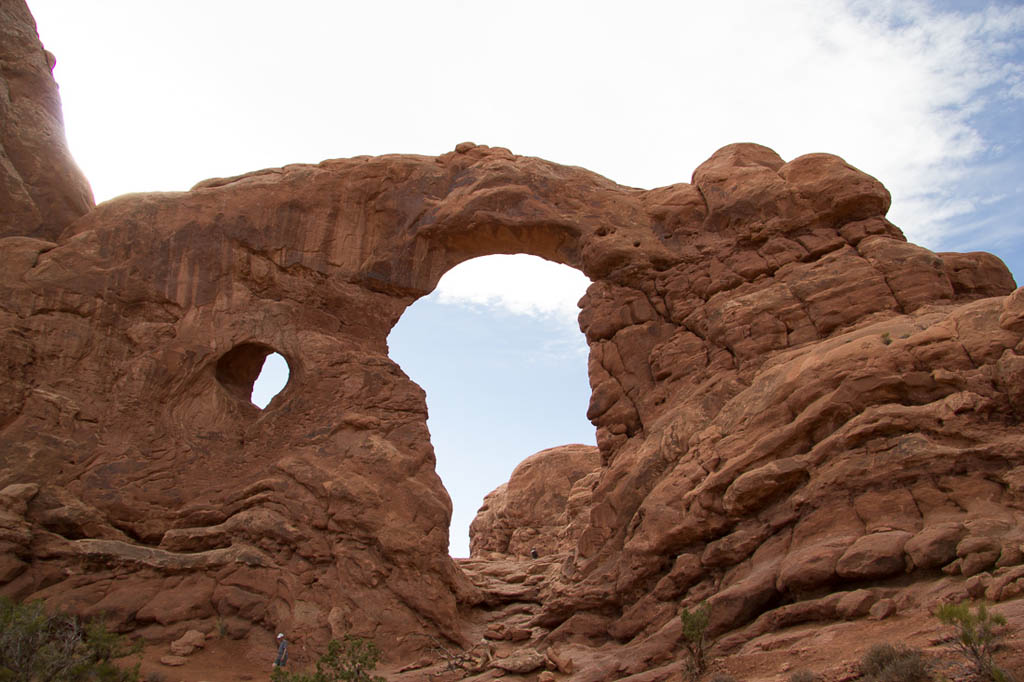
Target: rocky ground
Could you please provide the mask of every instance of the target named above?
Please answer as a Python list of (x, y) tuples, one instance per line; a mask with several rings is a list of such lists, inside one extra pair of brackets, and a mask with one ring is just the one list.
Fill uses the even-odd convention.
[[(405, 682), (502, 679), (536, 681), (570, 680), (577, 681), (619, 679), (646, 682), (683, 679), (686, 657), (682, 648), (649, 670), (631, 675), (630, 669), (645, 662), (643, 644), (625, 647), (613, 642), (598, 643), (599, 636), (577, 623), (575, 628), (549, 630), (534, 623), (545, 593), (545, 577), (560, 570), (564, 555), (534, 560), (459, 560), (459, 565), (486, 596), (484, 604), (466, 614), (470, 636), (478, 644), (467, 649), (436, 641), (434, 651), (411, 665), (380, 664), (377, 672), (386, 679)], [(702, 679), (713, 680), (716, 676), (729, 675), (739, 682), (785, 682), (799, 670), (818, 674), (820, 682), (840, 682), (859, 678), (858, 662), (872, 645), (886, 643), (921, 648), (933, 662), (935, 673), (953, 681), (970, 679), (960, 657), (951, 650), (948, 640), (952, 631), (922, 609), (882, 618), (869, 617), (846, 621), (797, 625), (754, 637), (739, 645), (736, 636), (717, 641), (709, 653), (709, 669)], [(143, 656), (143, 679), (152, 682), (226, 682), (268, 679), (275, 648), (269, 637), (232, 640), (210, 632), (203, 648), (182, 659), (182, 665), (171, 667), (159, 662), (171, 652), (166, 644), (148, 647)], [(1024, 598), (1001, 603), (994, 610), (1008, 618), (1007, 636), (996, 660), (1017, 679), (1024, 679)], [(311, 670), (316, 655), (300, 646), (292, 646), (291, 669)], [(952, 578), (947, 589), (957, 589)]]

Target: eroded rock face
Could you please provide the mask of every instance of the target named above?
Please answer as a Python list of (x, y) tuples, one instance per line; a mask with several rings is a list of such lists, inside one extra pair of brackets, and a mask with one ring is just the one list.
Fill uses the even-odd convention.
[[(282, 630), (313, 644), (347, 632), (386, 640), (397, 658), (424, 648), (423, 632), (465, 640), (459, 609), (484, 598), (447, 556), (450, 502), (434, 470), (423, 392), (387, 356), (386, 337), (404, 310), (459, 261), (494, 253), (529, 253), (578, 268), (595, 282), (580, 303), (593, 393), (588, 415), (597, 428), (599, 458), (583, 499), (566, 494), (566, 529), (544, 531), (566, 560), (529, 591), (544, 597), (532, 626), (552, 633), (585, 631), (588, 642), (637, 642), (636, 672), (660, 663), (678, 639), (676, 608), (710, 597), (716, 633), (750, 626), (757, 633), (804, 619), (869, 613), (867, 600), (837, 594), (870, 585), (936, 580), (936, 572), (997, 578), (976, 585), (1010, 595), (1017, 584), (995, 575), (1023, 563), (1024, 445), (1024, 295), (999, 260), (987, 254), (937, 254), (909, 243), (885, 217), (890, 197), (880, 182), (826, 153), (785, 161), (764, 146), (725, 146), (695, 171), (692, 182), (646, 191), (623, 187), (593, 173), (466, 142), (444, 156), (357, 157), (206, 181), (187, 192), (127, 196), (97, 206), (60, 233), (19, 207), (0, 247), (0, 594), (46, 600), (87, 614), (105, 612), (116, 627), (167, 640), (221, 620), (231, 635)], [(288, 386), (262, 412), (247, 400), (261, 359), (272, 350), (283, 354), (292, 369)], [(526, 544), (512, 532), (488, 551), (518, 554)], [(2, 116), (5, 136), (17, 119)]]
[(68, 153), (58, 90), (51, 73), (56, 59), (40, 44), (33, 19), (24, 0), (0, 0), (0, 122), (0, 232), (0, 237), (23, 235), (55, 240), (69, 223), (87, 212), (94, 205), (90, 186)]
[(575, 547), (580, 532), (588, 521), (593, 489), (600, 477), (600, 456), (597, 447), (582, 445), (567, 445), (544, 450), (528, 457), (515, 468), (508, 482), (486, 496), (483, 504), (470, 528), (470, 549), (472, 558), (498, 557), (528, 557), (533, 552), (546, 555), (568, 553)]

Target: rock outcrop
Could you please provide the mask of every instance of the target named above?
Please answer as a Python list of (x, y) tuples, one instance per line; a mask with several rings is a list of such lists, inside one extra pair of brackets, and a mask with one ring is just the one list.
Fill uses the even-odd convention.
[[(542, 530), (565, 560), (530, 589), (542, 595), (529, 627), (594, 645), (615, 641), (637, 652), (629, 674), (661, 664), (678, 639), (677, 607), (710, 599), (714, 631), (736, 646), (757, 634), (811, 619), (861, 617), (883, 596), (900, 608), (924, 607), (908, 586), (941, 583), (945, 596), (969, 588), (997, 600), (1019, 594), (1018, 569), (1024, 562), (1024, 296), (1000, 261), (989, 254), (938, 254), (909, 243), (885, 217), (890, 196), (880, 182), (829, 154), (813, 154), (788, 161), (754, 143), (725, 146), (694, 171), (692, 181), (644, 192), (585, 171), (465, 142), (443, 156), (356, 157), (199, 182), (191, 191), (126, 196), (97, 206), (67, 226), (66, 194), (32, 193), (46, 178), (8, 185), (0, 281), (0, 595), (41, 599), (88, 614), (104, 612), (116, 627), (167, 641), (220, 620), (231, 637), (279, 629), (311, 644), (348, 632), (387, 641), (395, 658), (425, 650), (424, 633), (465, 643), (464, 609), (488, 599), (447, 556), (450, 502), (434, 470), (423, 393), (387, 355), (386, 335), (409, 304), (431, 291), (445, 271), (469, 258), (496, 253), (528, 253), (579, 268), (594, 282), (581, 302), (580, 324), (590, 346), (591, 418), (597, 430), (599, 462), (578, 515), (568, 488), (565, 531)], [(264, 411), (247, 400), (263, 358), (274, 350), (288, 359), (292, 378)], [(525, 546), (512, 528), (507, 545), (484, 550), (516, 554)], [(32, 136), (4, 114), (3, 137)], [(27, 32), (16, 2), (2, 5)], [(5, 69), (7, 90), (28, 87)], [(74, 189), (58, 163), (55, 186)]]
[(52, 240), (57, 238), (66, 226), (93, 207), (92, 193), (87, 181), (70, 156), (65, 139), (60, 99), (52, 73), (56, 58), (39, 43), (34, 21), (24, 0), (1, 0), (0, 8), (0, 122), (0, 237), (22, 235)]
[(527, 557), (533, 552), (540, 554), (563, 554), (571, 552), (588, 520), (593, 489), (600, 478), (600, 457), (597, 447), (582, 445), (567, 445), (544, 450), (528, 457), (515, 468), (508, 482), (486, 496), (483, 504), (470, 528), (470, 549), (472, 558), (491, 556), (496, 558)]

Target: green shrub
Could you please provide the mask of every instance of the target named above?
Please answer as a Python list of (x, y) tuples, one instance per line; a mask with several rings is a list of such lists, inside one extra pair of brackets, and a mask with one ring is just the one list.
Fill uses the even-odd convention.
[(286, 671), (282, 668), (274, 668), (271, 677), (272, 682), (385, 682), (384, 678), (371, 675), (381, 657), (381, 653), (374, 642), (346, 634), (342, 643), (332, 639), (329, 643), (327, 652), (316, 662), (316, 673), (295, 673)]
[(1002, 615), (990, 612), (985, 603), (979, 603), (972, 613), (970, 601), (957, 604), (947, 604), (940, 606), (935, 615), (943, 623), (956, 628), (956, 635), (952, 642), (953, 647), (968, 659), (978, 677), (995, 682), (1008, 682), (1011, 676), (996, 666), (993, 659), (993, 654), (1005, 636), (1006, 620)]
[(40, 602), (19, 604), (0, 597), (0, 681), (13, 680), (22, 682), (137, 682), (139, 675), (139, 663), (129, 670), (123, 670), (111, 660), (139, 650), (128, 646), (123, 637), (109, 631), (102, 622), (83, 623), (76, 617), (58, 612), (48, 614)]
[(707, 670), (707, 649), (706, 632), (710, 617), (710, 608), (706, 602), (702, 602), (694, 611), (683, 608), (681, 615), (683, 643), (690, 657), (690, 673), (695, 680)]
[(789, 677), (789, 682), (817, 682), (818, 678), (815, 674), (809, 671), (803, 670), (794, 673)]
[(930, 665), (923, 652), (919, 650), (902, 646), (897, 647), (889, 644), (877, 644), (872, 646), (861, 660), (860, 668), (864, 679), (874, 682), (927, 682), (932, 679)]

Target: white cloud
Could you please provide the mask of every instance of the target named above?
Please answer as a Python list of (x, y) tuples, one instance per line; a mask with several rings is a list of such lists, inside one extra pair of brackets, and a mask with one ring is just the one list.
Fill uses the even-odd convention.
[(573, 268), (528, 255), (494, 255), (471, 260), (460, 264), (445, 274), (436, 287), (438, 301), (446, 304), (471, 305), (504, 310), (515, 314), (543, 316), (575, 321), (578, 311), (577, 303), (591, 283), (587, 277)]
[(878, 123), (891, 133), (884, 147), (865, 139), (863, 151), (846, 154), (851, 162), (865, 160), (860, 167), (882, 179), (895, 197), (889, 218), (903, 227), (911, 239), (932, 246), (941, 243), (952, 227), (952, 220), (989, 201), (985, 192), (1000, 193), (1004, 188), (987, 183), (978, 195), (980, 183), (971, 183), (972, 176), (993, 173), (991, 157), (1002, 152), (1002, 139), (992, 137), (993, 130), (982, 131), (975, 122), (977, 114), (1003, 106), (1013, 97), (1024, 66), (1010, 59), (1024, 29), (1024, 8), (991, 6), (973, 13), (940, 12), (933, 4), (890, 0), (879, 2), (851, 2), (855, 17), (859, 14), (866, 44), (875, 44), (884, 59), (877, 64), (884, 76), (879, 80), (898, 87), (886, 91), (878, 104)]

